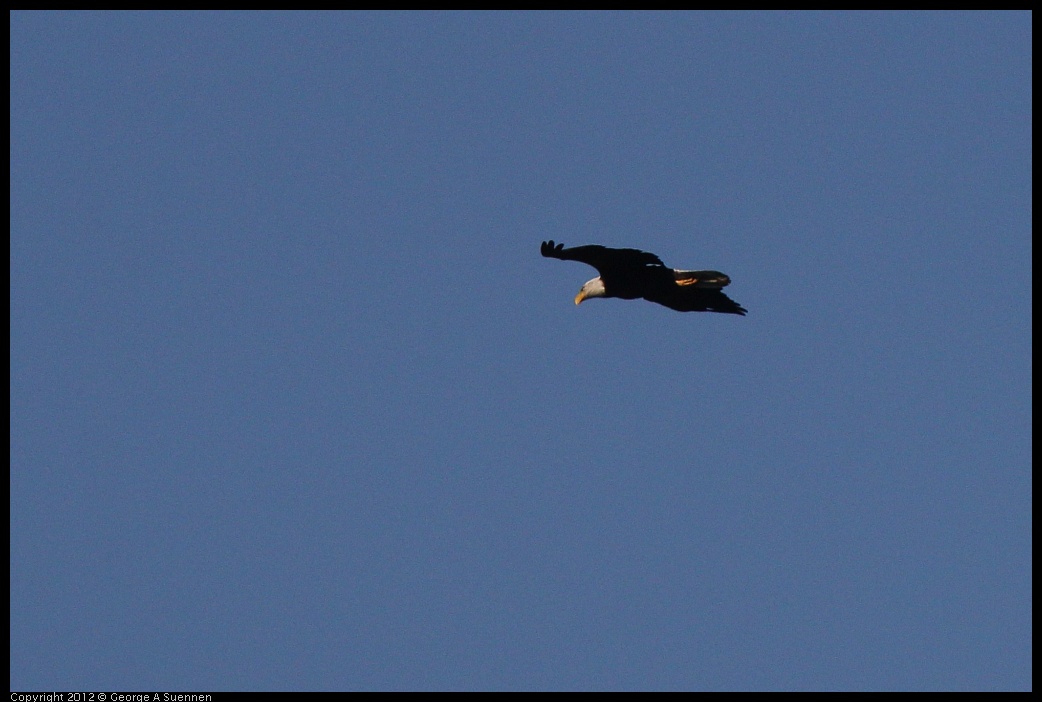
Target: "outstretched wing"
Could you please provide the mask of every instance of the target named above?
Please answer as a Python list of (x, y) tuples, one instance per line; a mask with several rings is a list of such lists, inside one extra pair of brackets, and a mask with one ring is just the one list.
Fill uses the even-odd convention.
[(685, 292), (671, 298), (667, 301), (652, 300), (678, 311), (706, 311), (735, 314), (743, 316), (747, 314), (747, 310), (730, 298), (720, 290), (692, 288), (687, 288)]
[(635, 249), (628, 249), (613, 248), (597, 245), (589, 245), (567, 248), (551, 240), (542, 243), (540, 249), (542, 256), (564, 260), (573, 260), (588, 264), (596, 269), (602, 276), (650, 265), (664, 265), (657, 255)]

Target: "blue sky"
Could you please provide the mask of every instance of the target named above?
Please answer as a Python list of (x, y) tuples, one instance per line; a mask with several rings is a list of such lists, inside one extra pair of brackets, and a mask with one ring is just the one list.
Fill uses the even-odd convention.
[[(831, 14), (12, 13), (11, 34), (11, 688), (44, 690), (657, 689), (712, 690), (1026, 690), (1031, 688), (1031, 15), (1026, 13)], [(592, 268), (539, 257), (540, 241), (649, 249), (673, 267), (722, 269), (749, 316), (675, 312), (644, 301), (571, 301)]]

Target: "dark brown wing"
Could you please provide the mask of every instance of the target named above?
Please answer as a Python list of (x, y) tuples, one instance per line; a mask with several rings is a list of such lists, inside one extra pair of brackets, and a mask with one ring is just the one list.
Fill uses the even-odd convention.
[(665, 306), (677, 311), (704, 311), (735, 314), (743, 316), (747, 314), (747, 310), (731, 299), (719, 289), (701, 288), (694, 285), (688, 286), (674, 286), (670, 288), (661, 287), (650, 290), (644, 295), (645, 299)]
[(596, 269), (603, 277), (650, 265), (664, 266), (657, 255), (635, 249), (612, 248), (598, 245), (589, 245), (567, 248), (551, 240), (541, 243), (541, 256), (565, 260), (573, 260), (588, 264)]

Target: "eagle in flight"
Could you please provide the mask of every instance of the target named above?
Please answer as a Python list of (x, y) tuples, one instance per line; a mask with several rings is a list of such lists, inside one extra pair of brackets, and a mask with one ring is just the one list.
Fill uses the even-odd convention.
[(600, 275), (584, 284), (575, 298), (576, 305), (589, 298), (645, 299), (679, 311), (705, 311), (743, 315), (748, 311), (724, 294), (721, 289), (730, 284), (730, 279), (726, 274), (710, 270), (692, 271), (667, 268), (655, 254), (628, 248), (613, 248), (597, 245), (589, 245), (567, 248), (551, 240), (542, 243), (540, 251), (543, 257), (578, 261), (594, 267)]

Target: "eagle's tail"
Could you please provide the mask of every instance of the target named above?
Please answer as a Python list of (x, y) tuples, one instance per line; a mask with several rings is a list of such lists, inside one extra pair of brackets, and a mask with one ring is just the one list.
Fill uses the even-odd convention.
[(711, 270), (695, 271), (688, 271), (673, 269), (675, 283), (679, 286), (693, 286), (698, 288), (711, 289), (720, 289), (730, 284), (730, 280), (728, 276), (720, 272)]

